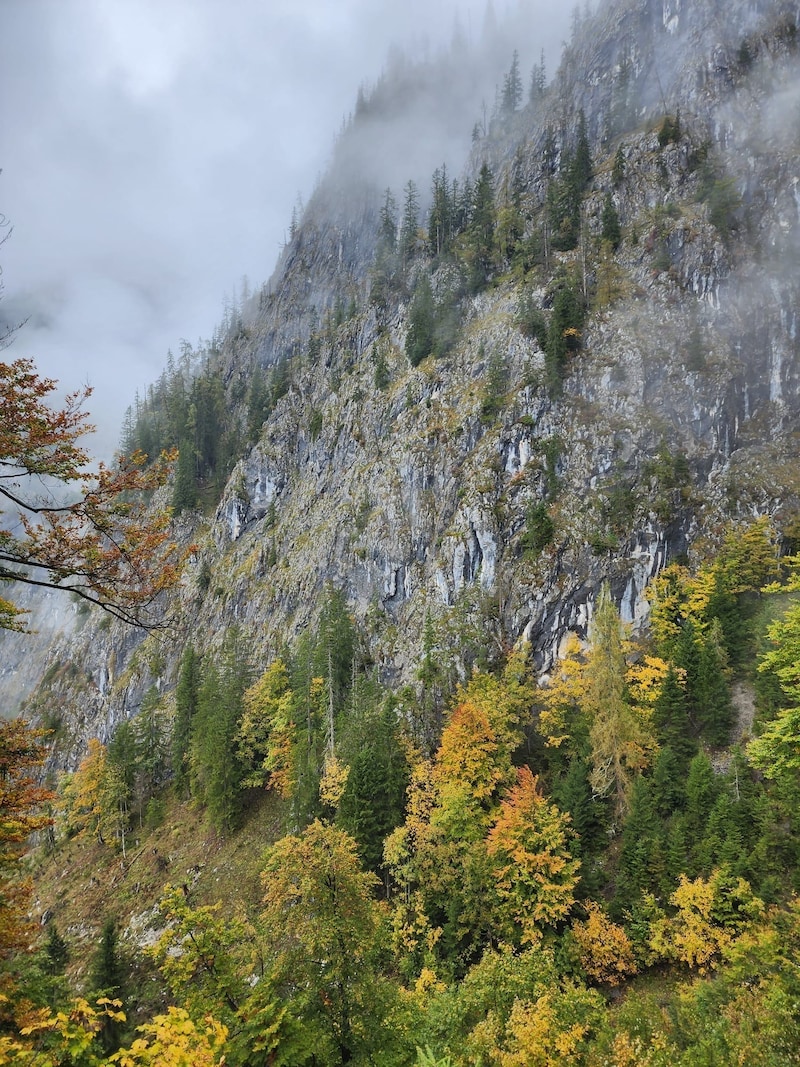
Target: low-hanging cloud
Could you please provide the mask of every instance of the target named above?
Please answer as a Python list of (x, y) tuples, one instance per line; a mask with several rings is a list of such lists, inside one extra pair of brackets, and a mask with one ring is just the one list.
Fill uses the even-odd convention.
[[(299, 194), (307, 198), (329, 157), (336, 132), (354, 104), (358, 85), (375, 83), (393, 43), (418, 54), (449, 40), (457, 23), (467, 38), (476, 36), (485, 17), (484, 0), (458, 3), (412, 0), (403, 5), (350, 0), (332, 6), (325, 0), (240, 0), (224, 5), (208, 0), (5, 0), (0, 55), (1, 147), (0, 208), (14, 225), (14, 236), (2, 249), (4, 300), (0, 312), (3, 321), (29, 320), (17, 337), (11, 354), (33, 356), (42, 371), (72, 388), (86, 381), (96, 386), (91, 408), (101, 433), (95, 447), (106, 454), (116, 446), (121, 415), (136, 391), (155, 378), (181, 337), (208, 337), (220, 317), (223, 300), (246, 274), (255, 285), (270, 276)], [(531, 44), (551, 48), (566, 30), (562, 16)]]

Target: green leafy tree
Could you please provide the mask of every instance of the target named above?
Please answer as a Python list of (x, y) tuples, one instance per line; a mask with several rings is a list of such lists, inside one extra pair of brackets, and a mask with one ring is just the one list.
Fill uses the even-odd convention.
[(373, 898), (376, 876), (361, 869), (354, 840), (341, 829), (315, 821), (302, 834), (281, 839), (267, 853), (263, 874), (264, 894), (261, 918), (266, 944), (274, 961), (271, 982), (316, 1036), (316, 1046), (321, 1063), (367, 1062), (365, 1058), (390, 1044), (391, 1027), (386, 1016), (390, 987), (377, 971), (377, 952), (383, 929), (382, 910)]

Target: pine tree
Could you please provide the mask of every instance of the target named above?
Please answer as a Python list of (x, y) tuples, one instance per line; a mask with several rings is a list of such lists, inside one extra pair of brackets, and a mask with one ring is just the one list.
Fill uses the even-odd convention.
[(165, 780), (168, 766), (168, 749), (166, 724), (158, 690), (153, 685), (144, 696), (139, 713), (132, 722), (133, 733), (135, 742), (139, 803), (141, 809)]
[(570, 176), (578, 193), (581, 194), (592, 179), (593, 171), (585, 112), (581, 108), (578, 115), (578, 123), (575, 150), (570, 170)]
[(721, 746), (727, 744), (734, 719), (734, 711), (726, 676), (728, 663), (722, 637), (722, 630), (719, 620), (715, 619), (706, 634), (701, 636), (698, 660), (698, 672), (696, 680), (696, 698), (701, 732), (712, 746)]
[(70, 958), (68, 946), (66, 942), (59, 932), (55, 922), (51, 921), (48, 925), (48, 932), (44, 947), (44, 968), (49, 975), (53, 976), (62, 975)]
[(433, 258), (440, 256), (448, 250), (451, 244), (453, 233), (454, 204), (452, 200), (451, 189), (447, 176), (446, 165), (434, 171), (432, 182), (432, 205), (429, 217), (428, 234), (428, 247), (429, 255)]
[(380, 874), (383, 867), (383, 850), (385, 838), (403, 821), (405, 796), (409, 781), (409, 770), (405, 754), (399, 743), (397, 715), (391, 703), (387, 701), (383, 709), (372, 711), (358, 719), (358, 741), (354, 751), (345, 750), (345, 758), (351, 768), (338, 812), (338, 822), (356, 841), (363, 864), (368, 869)]
[(534, 65), (531, 74), (529, 93), (529, 101), (532, 103), (539, 101), (544, 95), (546, 87), (546, 70), (544, 49), (542, 50), (539, 64)]
[(559, 396), (565, 372), (568, 353), (579, 349), (585, 313), (583, 303), (576, 289), (571, 284), (567, 283), (561, 286), (555, 294), (545, 349), (545, 368), (547, 385), (551, 395)]
[(253, 367), (248, 395), (247, 426), (249, 441), (257, 441), (260, 435), (263, 424), (269, 412), (270, 398), (266, 379), (261, 365), (257, 362)]
[(622, 828), (620, 858), (615, 906), (617, 912), (631, 906), (641, 893), (658, 885), (658, 873), (654, 868), (654, 856), (657, 850), (660, 828), (650, 784), (647, 779), (640, 777), (631, 786), (629, 812)]
[[(119, 949), (117, 927), (114, 919), (109, 918), (104, 921), (100, 942), (97, 948), (92, 965), (90, 981), (92, 990), (109, 998), (123, 1000), (126, 994), (125, 985), (126, 975)], [(105, 1052), (109, 1054), (117, 1050), (121, 1044), (124, 1024), (106, 1015), (102, 1020), (100, 1040)]]

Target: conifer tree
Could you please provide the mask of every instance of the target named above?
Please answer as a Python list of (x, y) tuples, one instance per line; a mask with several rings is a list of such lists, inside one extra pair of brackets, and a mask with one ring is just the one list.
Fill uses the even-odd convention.
[(485, 285), (494, 263), (495, 253), (495, 237), (496, 215), (494, 185), (494, 176), (487, 162), (483, 162), (473, 192), (473, 208), (468, 230), (470, 242), (471, 258), (470, 283), (473, 291), (478, 291)]
[[(100, 942), (97, 947), (91, 969), (91, 988), (97, 993), (112, 999), (123, 1000), (126, 995), (125, 982), (126, 976), (119, 948), (117, 925), (113, 918), (107, 918), (103, 925)], [(102, 1020), (100, 1032), (100, 1041), (107, 1054), (116, 1051), (120, 1046), (123, 1034), (123, 1025), (120, 1021), (106, 1015)]]
[(581, 108), (578, 115), (578, 125), (576, 135), (575, 151), (572, 160), (570, 176), (578, 193), (582, 193), (593, 177), (593, 171), (585, 112)]
[(504, 79), (501, 101), (501, 110), (506, 114), (513, 114), (519, 107), (522, 101), (523, 90), (519, 67), (519, 60), (518, 51), (514, 50), (511, 66)]
[(616, 251), (621, 241), (621, 230), (619, 218), (614, 203), (612, 195), (609, 191), (605, 197), (601, 220), (602, 226), (602, 238), (610, 243), (612, 249)]
[(593, 768), (590, 779), (595, 795), (612, 797), (617, 818), (621, 819), (628, 810), (631, 790), (636, 775), (646, 764), (647, 739), (642, 726), (631, 706), (626, 688), (626, 665), (622, 645), (619, 617), (611, 599), (608, 587), (604, 585), (598, 599), (592, 630), (592, 651), (587, 673), (586, 705), (591, 717), (590, 736)]
[(412, 366), (416, 366), (424, 359), (433, 352), (435, 332), (435, 304), (429, 276), (423, 272), (418, 280), (409, 311), (409, 326), (405, 346), (406, 353)]
[(193, 721), (197, 708), (200, 663), (192, 645), (187, 643), (181, 658), (176, 693), (175, 715), (171, 743), (171, 762), (176, 790), (180, 795), (185, 793), (188, 787), (190, 778), (189, 755)]
[(727, 668), (727, 657), (723, 643), (720, 621), (716, 618), (701, 639), (698, 660), (698, 672), (696, 680), (696, 697), (701, 731), (711, 745), (722, 746), (728, 742), (734, 719), (734, 711), (726, 678)]
[(697, 746), (693, 736), (685, 692), (673, 663), (669, 668), (653, 707), (653, 723), (657, 731), (659, 741), (664, 746), (668, 746), (680, 762), (687, 764), (696, 752)]
[(615, 155), (614, 162), (612, 168), (612, 184), (615, 189), (619, 188), (624, 178), (625, 172), (625, 158), (623, 146), (620, 144)]
[(402, 270), (406, 272), (416, 253), (417, 247), (419, 224), (419, 196), (416, 184), (412, 179), (406, 185), (402, 220), (399, 237), (399, 250)]
[(243, 770), (236, 742), (243, 706), (242, 697), (251, 680), (251, 670), (242, 634), (234, 628), (226, 632), (220, 661), (204, 665), (193, 724), (191, 744), (192, 792), (205, 804), (212, 822), (219, 830), (229, 831), (235, 828), (241, 814)]

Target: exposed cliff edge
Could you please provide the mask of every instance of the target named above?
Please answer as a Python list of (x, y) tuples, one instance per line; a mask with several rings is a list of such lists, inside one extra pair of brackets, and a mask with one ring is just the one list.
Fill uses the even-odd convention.
[[(91, 613), (60, 638), (47, 633), (50, 668), (31, 706), (62, 723), (64, 759), (75, 760), (88, 736), (108, 737), (117, 721), (135, 714), (149, 685), (172, 686), (185, 637), (211, 647), (234, 622), (245, 627), (266, 661), (313, 622), (326, 582), (342, 589), (365, 633), (369, 654), (386, 679), (412, 681), (426, 617), (436, 622), (440, 655), (464, 669), (480, 649), (503, 650), (523, 636), (531, 640), (538, 668), (547, 669), (568, 631), (584, 633), (600, 583), (607, 578), (624, 620), (646, 618), (645, 588), (667, 561), (718, 535), (724, 521), (769, 513), (783, 532), (792, 531), (800, 507), (795, 434), (799, 411), (797, 322), (800, 233), (797, 31), (800, 3), (629, 0), (605, 4), (578, 25), (548, 91), (476, 132), (464, 174), (475, 182), (484, 163), (491, 167), (498, 210), (512, 205), (522, 226), (513, 254), (500, 251), (483, 285), (464, 282), (470, 256), (456, 236), (451, 256), (430, 257), (424, 233), (402, 281), (377, 301), (375, 269), (385, 172), (361, 161), (382, 149), (375, 137), (394, 84), (388, 76), (367, 117), (357, 115), (268, 284), (244, 311), (242, 329), (225, 337), (216, 356), (224, 368), (232, 419), (239, 419), (253, 367), (288, 366), (287, 386), (270, 411), (257, 443), (238, 461), (212, 518), (183, 514), (180, 525), (201, 546), (167, 612), (172, 624), (162, 634), (138, 635)], [(457, 325), (446, 349), (411, 366), (406, 351), (415, 286), (429, 274), (434, 298), (454, 310)], [(581, 193), (575, 240), (557, 238), (555, 196), (567, 154), (574, 156), (581, 112), (591, 150), (592, 174)], [(569, 284), (587, 305), (582, 327), (569, 335), (557, 382), (540, 325), (551, 325), (560, 289)], [(609, 201), (621, 228), (618, 242), (608, 236)]]

